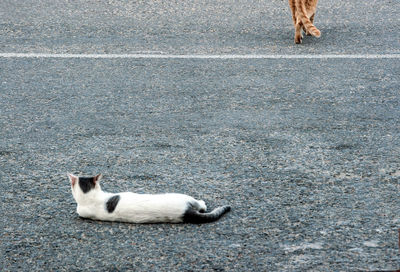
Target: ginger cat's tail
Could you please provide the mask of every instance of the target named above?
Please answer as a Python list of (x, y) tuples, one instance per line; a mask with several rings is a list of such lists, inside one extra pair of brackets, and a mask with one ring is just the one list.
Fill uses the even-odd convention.
[[(307, 9), (305, 6), (305, 1), (303, 0), (295, 0), (296, 10), (298, 19), (300, 20), (304, 27), (307, 33), (308, 35), (308, 33), (316, 37), (320, 37), (321, 36), (321, 32), (315, 27), (312, 21), (308, 18), (307, 13)], [(313, 17), (315, 15), (312, 15), (312, 19)]]

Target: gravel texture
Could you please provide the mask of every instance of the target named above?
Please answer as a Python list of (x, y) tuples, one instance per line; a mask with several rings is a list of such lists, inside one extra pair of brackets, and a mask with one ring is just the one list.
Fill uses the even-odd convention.
[[(399, 188), (400, 172), (400, 110), (399, 79), (400, 63), (398, 59), (368, 60), (183, 60), (131, 59), (127, 60), (73, 59), (16, 59), (0, 58), (0, 231), (0, 271), (305, 271), (394, 270), (400, 268), (398, 237), (400, 206)], [(114, 53), (148, 50), (200, 53), (286, 53), (398, 53), (398, 1), (383, 1), (377, 14), (365, 17), (365, 22), (359, 21), (360, 14), (370, 14), (372, 7), (361, 2), (359, 8), (349, 9), (356, 4), (343, 1), (321, 1), (316, 23), (325, 35), (318, 40), (307, 37), (301, 47), (292, 46), (292, 30), (286, 1), (260, 1), (249, 10), (250, 1), (231, 6), (227, 1), (186, 4), (155, 2), (39, 1), (0, 1), (0, 52), (100, 53), (108, 51)], [(225, 204), (232, 205), (232, 211), (215, 223), (201, 225), (181, 224), (151, 224), (141, 225), (92, 221), (78, 218), (66, 172), (86, 175), (103, 173), (102, 188), (109, 192), (132, 191), (145, 193), (180, 192), (205, 200), (210, 208)], [(133, 19), (126, 25), (122, 23), (128, 17)]]

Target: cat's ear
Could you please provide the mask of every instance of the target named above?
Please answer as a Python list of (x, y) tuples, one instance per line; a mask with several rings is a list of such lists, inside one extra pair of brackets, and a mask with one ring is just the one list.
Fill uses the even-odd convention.
[(68, 173), (68, 176), (72, 186), (74, 186), (78, 180), (78, 177), (72, 174)]
[(93, 178), (94, 184), (98, 184), (98, 183), (101, 179), (102, 178), (102, 174), (99, 174), (97, 175)]

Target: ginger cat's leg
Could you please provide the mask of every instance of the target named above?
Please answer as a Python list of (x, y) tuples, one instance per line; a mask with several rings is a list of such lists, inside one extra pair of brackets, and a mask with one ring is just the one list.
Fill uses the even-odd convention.
[(295, 42), (296, 44), (300, 44), (302, 41), (302, 35), (301, 31), (303, 26), (301, 21), (300, 20), (296, 23), (295, 28)]

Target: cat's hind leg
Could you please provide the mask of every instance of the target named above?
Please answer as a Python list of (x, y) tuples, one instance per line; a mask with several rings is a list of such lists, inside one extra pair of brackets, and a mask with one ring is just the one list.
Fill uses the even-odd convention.
[(311, 23), (314, 24), (314, 21), (315, 13), (313, 14), (312, 15), (310, 18)]
[(207, 207), (204, 201), (203, 200), (199, 200), (198, 202), (199, 206), (199, 212), (203, 213), (207, 211)]
[(302, 32), (302, 26), (303, 26), (301, 22), (301, 21), (298, 20), (297, 24), (295, 26), (295, 42), (296, 44), (300, 44), (302, 41), (302, 35), (301, 30)]
[(189, 207), (193, 210), (201, 213), (205, 213), (207, 211), (207, 207), (204, 201), (202, 200), (192, 199), (189, 203)]

